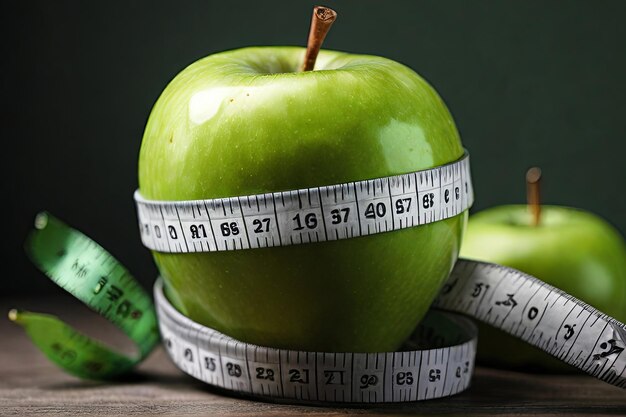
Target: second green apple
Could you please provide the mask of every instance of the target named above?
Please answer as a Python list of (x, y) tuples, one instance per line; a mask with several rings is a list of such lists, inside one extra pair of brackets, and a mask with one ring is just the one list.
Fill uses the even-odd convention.
[[(471, 216), (461, 250), (461, 257), (506, 265), (530, 274), (584, 301), (605, 313), (623, 322), (626, 320), (626, 245), (623, 238), (617, 230), (600, 217), (584, 210), (567, 207), (545, 205), (541, 207), (541, 218), (538, 225), (534, 225), (527, 205), (508, 205), (488, 209)], [(516, 368), (544, 370), (558, 370), (567, 369), (565, 364), (513, 337), (491, 327), (483, 325), (480, 329), (478, 356), (483, 363)]]

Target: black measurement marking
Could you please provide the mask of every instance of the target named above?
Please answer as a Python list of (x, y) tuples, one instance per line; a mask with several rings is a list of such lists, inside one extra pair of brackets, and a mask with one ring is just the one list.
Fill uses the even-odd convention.
[(618, 354), (622, 352), (624, 348), (618, 345), (616, 339), (611, 339), (607, 341), (600, 344), (600, 349), (605, 351), (593, 355), (593, 360), (599, 360), (607, 357), (613, 354)]
[(507, 299), (503, 301), (497, 301), (496, 300), (495, 305), (509, 306), (512, 308), (518, 305), (515, 299), (514, 298), (514, 294), (507, 294)]

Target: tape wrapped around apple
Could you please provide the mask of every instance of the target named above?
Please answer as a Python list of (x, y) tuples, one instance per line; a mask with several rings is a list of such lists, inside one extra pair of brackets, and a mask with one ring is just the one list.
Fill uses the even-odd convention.
[[(139, 190), (144, 198), (158, 200), (191, 200), (246, 195), (333, 184), (406, 173), (449, 163), (459, 159), (464, 152), (453, 118), (437, 92), (413, 70), (387, 58), (320, 50), (313, 71), (299, 71), (306, 49), (297, 47), (252, 47), (214, 54), (189, 65), (170, 82), (155, 104), (145, 128), (139, 159)], [(463, 214), (425, 226), (347, 240), (292, 246), (223, 252), (188, 254), (154, 253), (154, 259), (165, 281), (167, 295), (179, 310), (192, 319), (243, 341), (278, 348), (339, 352), (344, 351), (365, 352), (397, 350), (424, 315), (456, 261), (467, 216)]]
[[(461, 255), (465, 258), (486, 261), (508, 266), (530, 274), (574, 296), (622, 322), (626, 322), (626, 243), (618, 231), (601, 217), (584, 210), (562, 206), (540, 205), (539, 188), (540, 170), (534, 168), (528, 171), (528, 205), (509, 205), (490, 208), (471, 216), (463, 241)], [(503, 367), (553, 371), (573, 370), (573, 368), (526, 343), (490, 326), (479, 324), (481, 338), (478, 358), (481, 363)]]

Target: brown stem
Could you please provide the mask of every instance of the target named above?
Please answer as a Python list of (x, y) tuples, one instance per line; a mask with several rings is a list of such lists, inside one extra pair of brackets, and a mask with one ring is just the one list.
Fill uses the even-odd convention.
[(540, 222), (541, 211), (540, 185), (542, 172), (540, 168), (536, 167), (532, 167), (526, 172), (527, 196), (527, 202), (529, 210), (532, 215), (533, 226), (538, 226)]
[(301, 71), (310, 71), (314, 69), (315, 63), (323, 42), (330, 28), (335, 20), (336, 20), (337, 14), (334, 10), (323, 6), (315, 6), (313, 12), (304, 62), (302, 63)]

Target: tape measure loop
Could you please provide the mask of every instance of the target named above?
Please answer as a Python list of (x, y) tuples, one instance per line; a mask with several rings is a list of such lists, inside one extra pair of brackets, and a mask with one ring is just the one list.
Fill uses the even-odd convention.
[(170, 357), (181, 370), (195, 378), (224, 389), (250, 395), (323, 403), (402, 402), (451, 396), (468, 388), (473, 370), (476, 348), (476, 326), (467, 319), (447, 312), (431, 311), (414, 334), (404, 350), (396, 352), (364, 353), (305, 352), (271, 348), (244, 343), (193, 321), (180, 313), (170, 304), (163, 292), (163, 284), (161, 278), (155, 283), (154, 293), (163, 341)]
[(25, 246), (27, 253), (35, 265), (54, 282), (121, 329), (137, 345), (139, 356), (132, 358), (116, 353), (99, 342), (85, 335), (53, 316), (27, 312), (17, 312), (13, 314), (16, 323), (22, 325), (35, 344), (55, 363), (70, 373), (84, 378), (104, 379), (124, 373), (141, 361), (154, 349), (160, 339), (153, 302), (150, 297), (124, 267), (102, 247), (78, 231), (69, 227), (50, 214), (44, 212), (37, 216), (34, 229), (27, 239)]
[(421, 171), (388, 177), (317, 187), (247, 196), (187, 201), (158, 201), (145, 199), (138, 190), (134, 193), (142, 241), (145, 246), (155, 251), (177, 253), (226, 251), (281, 246), (346, 239), (414, 227), (454, 217), (469, 209), (474, 200), (469, 165), (469, 155), (467, 151), (462, 158), (452, 163)]

